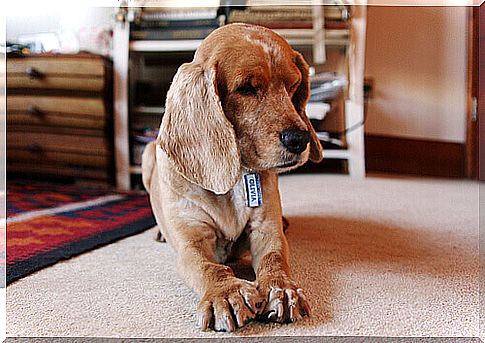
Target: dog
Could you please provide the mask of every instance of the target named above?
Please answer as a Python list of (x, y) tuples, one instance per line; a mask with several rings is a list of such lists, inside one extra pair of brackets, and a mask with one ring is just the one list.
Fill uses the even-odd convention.
[[(233, 331), (254, 319), (278, 322), (293, 322), (311, 314), (309, 304), (303, 292), (292, 279), (288, 259), (288, 244), (283, 231), (283, 222), (278, 183), (278, 174), (298, 167), (310, 160), (317, 162), (322, 160), (322, 147), (304, 111), (309, 97), (309, 68), (301, 54), (293, 50), (283, 38), (267, 28), (245, 24), (231, 24), (216, 29), (201, 44), (195, 53), (193, 61), (180, 66), (167, 93), (166, 108), (157, 139), (146, 147), (142, 157), (142, 177), (161, 234), (174, 250), (180, 276), (201, 298), (198, 308), (198, 325), (202, 330)], [(223, 263), (249, 250), (256, 279), (252, 282), (236, 277), (232, 269)]]

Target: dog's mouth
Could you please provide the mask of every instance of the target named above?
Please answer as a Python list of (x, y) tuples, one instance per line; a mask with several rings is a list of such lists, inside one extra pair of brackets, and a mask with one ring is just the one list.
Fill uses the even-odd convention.
[(308, 147), (305, 151), (300, 154), (291, 154), (286, 151), (282, 152), (279, 159), (278, 164), (271, 167), (269, 169), (277, 173), (283, 173), (297, 168), (302, 165), (307, 161), (308, 157)]
[(287, 172), (288, 171), (296, 168), (300, 165), (302, 161), (300, 159), (296, 159), (296, 160), (287, 161), (278, 165), (275, 166), (269, 169), (277, 173)]
[[(297, 168), (305, 163), (308, 159), (308, 148), (302, 154), (296, 154), (290, 153), (285, 150), (278, 151), (276, 156), (270, 156), (265, 159), (261, 158), (258, 162), (257, 167), (249, 165), (250, 169), (259, 170), (269, 170), (276, 173), (284, 173)], [(272, 151), (273, 155), (275, 153)]]
[(289, 168), (297, 165), (299, 161), (297, 160), (293, 161), (292, 161), (284, 163), (280, 165), (276, 166), (276, 168), (281, 168), (279, 169), (285, 168)]

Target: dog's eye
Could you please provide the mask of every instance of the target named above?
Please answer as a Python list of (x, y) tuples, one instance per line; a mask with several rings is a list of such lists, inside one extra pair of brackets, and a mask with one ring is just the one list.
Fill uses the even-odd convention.
[(247, 96), (256, 96), (258, 93), (258, 89), (253, 86), (250, 84), (246, 84), (244, 85), (239, 87), (236, 91), (242, 95)]
[(293, 84), (290, 88), (291, 93), (292, 92), (296, 90), (300, 83), (300, 81), (297, 81), (297, 82)]

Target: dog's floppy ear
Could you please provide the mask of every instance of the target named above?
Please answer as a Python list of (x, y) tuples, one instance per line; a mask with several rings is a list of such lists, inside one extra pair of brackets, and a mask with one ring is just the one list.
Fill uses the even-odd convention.
[(216, 89), (216, 65), (210, 70), (204, 70), (201, 65), (194, 63), (184, 63), (177, 71), (167, 95), (165, 114), (162, 121), (157, 141), (162, 149), (174, 163), (178, 172), (189, 181), (217, 194), (225, 194), (233, 187), (240, 177), (240, 158), (233, 127), (224, 115)]
[(293, 96), (292, 101), (295, 108), (304, 122), (305, 122), (311, 135), (310, 146), (310, 152), (309, 159), (314, 162), (319, 162), (323, 159), (322, 151), (322, 147), (313, 127), (311, 124), (309, 119), (306, 114), (306, 107), (310, 94), (309, 68), (308, 65), (300, 53), (295, 51), (295, 56), (294, 61), (301, 73), (302, 79), (300, 84)]

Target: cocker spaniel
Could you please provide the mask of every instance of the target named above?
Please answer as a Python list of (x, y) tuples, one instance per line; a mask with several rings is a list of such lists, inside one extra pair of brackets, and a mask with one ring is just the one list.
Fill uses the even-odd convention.
[[(166, 99), (166, 109), (156, 142), (149, 144), (143, 154), (142, 175), (161, 234), (175, 251), (179, 273), (185, 281), (201, 298), (198, 308), (198, 325), (205, 330), (210, 328), (220, 331), (233, 331), (254, 319), (278, 322), (293, 322), (310, 313), (310, 308), (303, 292), (292, 279), (288, 259), (288, 244), (284, 234), (277, 174), (303, 165), (308, 159), (317, 162), (322, 159), (322, 148), (304, 110), (309, 96), (309, 77), (308, 66), (301, 54), (293, 50), (287, 42), (271, 30), (258, 26), (243, 24), (232, 24), (217, 29), (204, 40), (196, 52), (193, 61), (182, 65), (175, 75)], [(256, 279), (252, 282), (236, 277), (232, 269), (224, 264), (227, 260), (249, 250)]]

